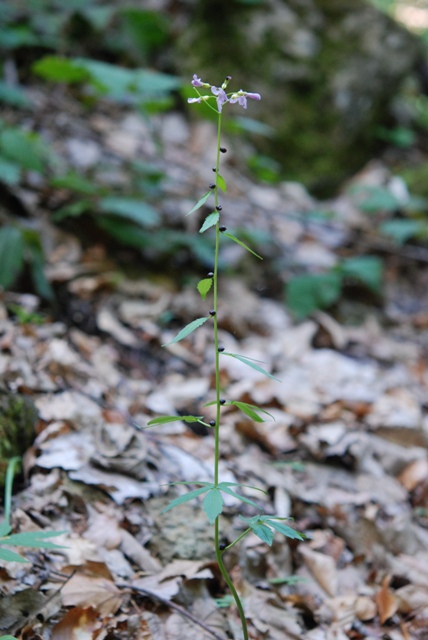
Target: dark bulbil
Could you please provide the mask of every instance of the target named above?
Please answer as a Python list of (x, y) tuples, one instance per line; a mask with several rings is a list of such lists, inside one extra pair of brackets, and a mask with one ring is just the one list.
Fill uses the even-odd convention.
[(217, 211), (221, 211), (223, 207), (221, 206), (223, 205), (218, 205), (215, 207)]
[(223, 225), (224, 226), (220, 226), (219, 228), (220, 232), (223, 232), (227, 230), (227, 227)]
[(209, 315), (213, 317), (216, 315), (216, 311), (213, 309), (212, 309), (209, 311)]

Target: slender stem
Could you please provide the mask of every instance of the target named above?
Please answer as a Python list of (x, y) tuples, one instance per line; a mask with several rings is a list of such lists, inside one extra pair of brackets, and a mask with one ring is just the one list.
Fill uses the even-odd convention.
[(20, 458), (21, 457), (17, 456), (10, 459), (8, 465), (6, 473), (5, 483), (4, 504), (4, 512), (5, 522), (10, 526), (11, 512), (12, 490), (15, 469), (16, 465), (20, 462)]
[[(220, 222), (216, 223), (214, 272), (213, 281), (213, 308), (215, 312), (213, 325), (214, 329), (215, 365), (216, 407), (215, 430), (215, 447), (214, 482), (216, 487), (219, 483), (220, 434), (220, 416), (221, 412), (220, 395), (221, 391), (220, 386), (220, 360), (218, 330), (218, 320), (217, 316), (218, 308), (218, 281), (219, 259), (220, 231)], [(220, 571), (231, 592), (237, 606), (241, 622), (244, 640), (249, 640), (248, 632), (244, 609), (239, 596), (222, 560), (222, 552), (220, 549), (219, 518), (217, 517), (215, 521), (215, 549), (216, 557)], [(219, 205), (218, 198), (218, 180), (220, 164), (221, 131), (222, 117), (221, 111), (218, 115), (217, 149), (216, 166), (216, 185), (214, 193), (215, 199), (215, 207)]]
[(252, 531), (252, 529), (251, 528), (247, 528), (242, 534), (226, 547), (223, 551), (224, 552), (231, 549), (231, 548), (243, 539), (246, 535)]

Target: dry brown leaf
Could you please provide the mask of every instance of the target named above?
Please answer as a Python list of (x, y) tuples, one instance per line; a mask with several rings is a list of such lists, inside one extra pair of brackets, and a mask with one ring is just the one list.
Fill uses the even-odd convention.
[(335, 562), (333, 558), (322, 553), (314, 551), (306, 546), (303, 545), (298, 548), (306, 565), (321, 587), (331, 596), (335, 596), (337, 591), (338, 581), (338, 576)]
[(103, 615), (114, 614), (119, 608), (122, 602), (123, 597), (121, 593), (114, 583), (111, 575), (105, 564), (94, 562), (89, 562), (83, 567), (79, 567), (76, 572), (64, 586), (61, 591), (62, 601), (65, 606), (70, 606), (81, 607), (89, 605)]
[(383, 624), (393, 616), (397, 612), (399, 604), (399, 600), (396, 595), (389, 588), (390, 576), (386, 576), (383, 580), (381, 589), (376, 593), (375, 598), (381, 624)]
[(358, 596), (355, 605), (355, 612), (359, 620), (365, 621), (372, 620), (376, 616), (377, 610), (376, 605), (372, 598), (368, 596)]
[(96, 637), (95, 632), (101, 627), (101, 621), (99, 621), (97, 612), (91, 607), (74, 607), (58, 622), (52, 630), (51, 640), (92, 640)]
[(417, 485), (428, 478), (428, 460), (425, 458), (416, 460), (407, 466), (398, 477), (399, 482), (406, 488), (409, 492), (414, 490)]

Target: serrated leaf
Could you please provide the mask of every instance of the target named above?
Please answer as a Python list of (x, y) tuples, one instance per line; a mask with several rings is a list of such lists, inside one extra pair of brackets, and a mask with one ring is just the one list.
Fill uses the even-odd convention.
[(211, 194), (213, 192), (210, 190), (205, 194), (201, 198), (196, 204), (186, 215), (186, 216), (189, 215), (203, 206)]
[(210, 290), (212, 286), (213, 282), (213, 278), (207, 278), (198, 282), (197, 287), (198, 292), (199, 292), (203, 300), (205, 300), (206, 296)]
[(169, 342), (162, 345), (162, 347), (175, 343), (185, 338), (203, 324), (210, 318), (208, 317), (202, 317), (204, 318), (199, 318), (193, 321), (187, 325), (176, 335), (174, 339)]
[(272, 379), (277, 380), (275, 381), (281, 382), (280, 380), (255, 363), (258, 362), (242, 355), (224, 352), (220, 355), (228, 356), (232, 357), (240, 361), (250, 367)]
[(161, 512), (162, 514), (179, 505), (189, 501), (200, 495), (209, 491), (213, 484), (208, 485), (210, 486), (205, 486), (201, 488), (192, 491), (171, 501)]
[(157, 426), (178, 421), (183, 421), (187, 423), (195, 423), (203, 420), (203, 416), (160, 416), (151, 420), (147, 423), (147, 427)]
[(264, 522), (274, 529), (285, 536), (292, 539), (304, 540), (305, 536), (291, 527), (277, 520), (273, 519), (266, 519)]
[(11, 535), (7, 538), (0, 541), (1, 545), (18, 546), (22, 546), (32, 548), (45, 548), (49, 549), (60, 548), (64, 548), (64, 547), (48, 541), (47, 538), (55, 537), (67, 533), (64, 531), (38, 531), (36, 532), (25, 532)]
[(246, 503), (258, 509), (262, 508), (253, 501), (235, 492), (231, 489), (229, 487), (225, 486), (218, 485), (221, 490), (222, 491), (236, 498), (241, 501)]
[(205, 497), (203, 501), (203, 507), (205, 512), (208, 517), (210, 524), (213, 524), (218, 516), (221, 514), (223, 506), (223, 499), (220, 492), (217, 488), (212, 488)]
[(266, 421), (259, 416), (258, 412), (264, 413), (274, 420), (276, 419), (270, 413), (263, 409), (255, 405), (250, 404), (239, 401), (231, 401), (229, 404), (237, 407), (246, 415), (256, 422), (262, 423)]
[(222, 236), (223, 235), (227, 237), (241, 246), (246, 250), (248, 251), (256, 257), (262, 260), (264, 259), (260, 256), (260, 255), (253, 251), (250, 247), (240, 240), (235, 236), (229, 233), (223, 232)]
[(0, 560), (3, 560), (9, 562), (19, 562), (23, 563), (28, 562), (28, 560), (22, 556), (18, 554), (7, 549), (4, 549), (0, 547)]
[(220, 216), (219, 212), (214, 211), (216, 212), (213, 212), (208, 215), (199, 231), (199, 233), (203, 233), (204, 232), (210, 228), (216, 225), (220, 218)]
[(226, 192), (227, 188), (225, 179), (219, 174), (217, 172), (216, 181), (216, 186), (220, 188), (223, 192)]
[(251, 527), (251, 528), (255, 535), (261, 539), (264, 542), (271, 546), (274, 538), (274, 533), (269, 527), (262, 523), (258, 523)]

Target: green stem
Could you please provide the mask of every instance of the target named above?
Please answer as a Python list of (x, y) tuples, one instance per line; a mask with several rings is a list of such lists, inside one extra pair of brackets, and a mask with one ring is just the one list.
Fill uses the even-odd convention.
[(9, 460), (5, 480), (4, 507), (4, 512), (5, 522), (10, 525), (11, 512), (12, 490), (13, 482), (15, 471), (15, 467), (20, 461), (20, 457), (16, 456)]
[[(215, 430), (215, 447), (214, 480), (215, 486), (219, 485), (220, 434), (220, 417), (221, 411), (220, 396), (221, 392), (220, 385), (220, 360), (218, 330), (218, 321), (217, 317), (218, 309), (218, 279), (219, 257), (220, 233), (220, 221), (216, 224), (215, 247), (214, 274), (213, 279), (213, 308), (215, 312), (213, 325), (214, 329), (215, 365), (216, 407)], [(226, 569), (222, 559), (222, 552), (220, 549), (219, 518), (217, 517), (215, 521), (215, 549), (216, 557), (220, 571), (234, 598), (239, 614), (241, 622), (244, 640), (249, 640), (248, 631), (245, 615), (242, 603), (233, 583)], [(220, 166), (220, 155), (222, 114), (218, 113), (218, 120), (216, 169), (215, 208), (219, 205), (218, 198), (218, 178)]]

